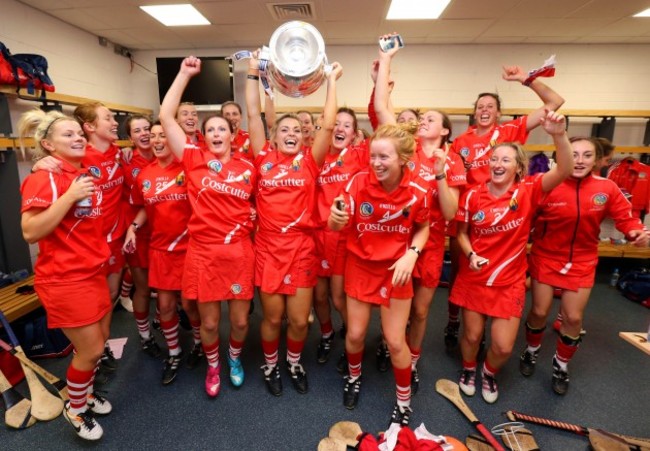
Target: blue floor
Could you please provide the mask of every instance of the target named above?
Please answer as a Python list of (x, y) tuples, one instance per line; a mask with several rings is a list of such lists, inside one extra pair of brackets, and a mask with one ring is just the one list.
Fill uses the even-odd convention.
[[(117, 374), (104, 388), (114, 408), (113, 414), (99, 419), (106, 436), (98, 443), (88, 443), (78, 438), (62, 417), (19, 432), (0, 427), (0, 449), (5, 450), (92, 448), (103, 449), (142, 449), (281, 450), (314, 450), (333, 424), (345, 420), (357, 422), (363, 430), (375, 433), (386, 429), (395, 397), (393, 372), (380, 373), (376, 370), (374, 353), (378, 335), (378, 316), (374, 316), (368, 337), (363, 369), (364, 378), (358, 407), (351, 412), (342, 407), (342, 380), (334, 366), (344, 343), (337, 336), (330, 361), (323, 365), (317, 364), (315, 353), (319, 335), (317, 324), (312, 325), (303, 359), (309, 378), (309, 394), (296, 394), (283, 365), (284, 394), (277, 399), (266, 392), (259, 366), (263, 363), (259, 335), (261, 309), (258, 304), (251, 318), (251, 330), (242, 356), (247, 379), (240, 389), (232, 388), (222, 364), (222, 390), (217, 399), (208, 399), (203, 390), (205, 363), (193, 370), (182, 367), (176, 381), (164, 388), (160, 382), (162, 363), (140, 352), (135, 324), (131, 315), (122, 310), (115, 311), (112, 337), (129, 337)], [(555, 396), (550, 387), (552, 357), (555, 347), (555, 333), (546, 334), (535, 375), (528, 379), (519, 375), (516, 356), (512, 358), (499, 375), (500, 397), (495, 405), (487, 405), (478, 395), (464, 400), (487, 428), (507, 421), (502, 412), (511, 410), (630, 435), (650, 437), (650, 357), (618, 337), (618, 331), (647, 331), (650, 315), (646, 308), (626, 300), (601, 281), (594, 289), (584, 326), (588, 333), (570, 366), (571, 386), (566, 397)], [(447, 289), (438, 289), (430, 315), (429, 328), (419, 366), (421, 381), (420, 390), (413, 400), (412, 428), (422, 423), (433, 433), (454, 436), (462, 440), (473, 431), (472, 426), (454, 406), (435, 392), (435, 381), (440, 378), (457, 379), (461, 363), (459, 353), (445, 354), (442, 333), (446, 320)], [(584, 436), (528, 424), (542, 450), (586, 450), (589, 442)], [(65, 374), (68, 358), (38, 362), (62, 378)], [(222, 333), (221, 356), (225, 364), (226, 333)], [(523, 327), (514, 352), (518, 355), (523, 345)], [(182, 342), (188, 350), (191, 335), (183, 330)], [(23, 384), (17, 388), (26, 395), (28, 388)], [(159, 344), (163, 344), (162, 336), (156, 334)]]

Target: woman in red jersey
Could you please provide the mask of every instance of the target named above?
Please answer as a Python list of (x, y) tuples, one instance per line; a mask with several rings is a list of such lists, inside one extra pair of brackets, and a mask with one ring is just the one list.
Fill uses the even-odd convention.
[(457, 277), (450, 296), (451, 301), (463, 308), (462, 313), (464, 327), (461, 342), (463, 368), (459, 384), (462, 391), (468, 396), (474, 396), (478, 351), (488, 318), (491, 318), (491, 342), (482, 370), (482, 395), (485, 402), (492, 403), (499, 398), (495, 375), (506, 362), (512, 352), (525, 302), (526, 249), (532, 218), (536, 208), (548, 192), (558, 185), (571, 173), (572, 166), (571, 147), (565, 132), (566, 119), (554, 112), (549, 112), (541, 121), (545, 131), (551, 135), (557, 150), (557, 166), (548, 172), (525, 180), (527, 164), (524, 152), (519, 145), (512, 143), (498, 144), (490, 156), (490, 180), (467, 190), (461, 198), (457, 214), (459, 243), (463, 254)]
[(618, 229), (637, 246), (644, 247), (648, 246), (649, 236), (639, 218), (631, 216), (631, 205), (614, 182), (594, 174), (604, 156), (603, 144), (596, 137), (573, 137), (571, 142), (575, 164), (571, 176), (547, 195), (538, 208), (530, 258), (530, 269), (532, 284), (533, 305), (526, 319), (526, 336), (527, 346), (520, 356), (520, 372), (527, 377), (533, 374), (549, 312), (553, 303), (553, 287), (562, 289), (560, 308), (563, 318), (552, 363), (552, 387), (555, 393), (563, 395), (567, 392), (569, 383), (568, 364), (580, 345), (583, 317), (594, 282), (598, 256), (598, 243), (601, 222), (607, 217), (612, 217)]
[(21, 223), (24, 239), (30, 243), (38, 243), (39, 253), (35, 266), (35, 289), (46, 310), (49, 328), (61, 328), (76, 350), (67, 371), (67, 385), (70, 399), (65, 404), (64, 418), (71, 423), (80, 437), (89, 440), (100, 439), (104, 431), (91, 414), (108, 414), (113, 408), (105, 398), (93, 392), (94, 373), (108, 337), (112, 307), (105, 271), (109, 250), (101, 225), (103, 218), (100, 205), (102, 192), (95, 187), (96, 179), (82, 163), (86, 154), (86, 140), (80, 126), (75, 120), (57, 112), (45, 113), (37, 109), (24, 114), (19, 123), (20, 137), (34, 134), (36, 158), (50, 156), (58, 161), (59, 172), (37, 171), (26, 178), (22, 186), (22, 216)]
[[(127, 256), (133, 252), (137, 252), (141, 242), (141, 236), (137, 233), (147, 224), (152, 234), (146, 238), (145, 247), (148, 251), (149, 271), (149, 285), (158, 291), (157, 304), (160, 316), (161, 329), (167, 345), (169, 357), (166, 361), (162, 375), (162, 385), (167, 385), (175, 380), (178, 368), (177, 360), (181, 353), (178, 334), (179, 318), (176, 308), (180, 291), (188, 240), (187, 224), (191, 214), (191, 207), (188, 200), (186, 179), (181, 163), (176, 159), (167, 145), (167, 140), (161, 124), (157, 123), (151, 127), (151, 142), (156, 161), (144, 167), (137, 176), (131, 195), (131, 203), (139, 209), (127, 232), (124, 249)], [(148, 304), (145, 316), (148, 324)]]
[[(445, 113), (437, 110), (430, 110), (421, 114), (416, 139), (416, 151), (409, 163), (415, 178), (429, 186), (433, 195), (429, 221), (430, 229), (429, 238), (418, 260), (413, 274), (415, 289), (407, 336), (411, 355), (412, 377), (411, 386), (413, 395), (417, 392), (419, 385), (419, 375), (417, 368), (427, 324), (429, 309), (439, 282), (443, 264), (446, 223), (454, 218), (458, 208), (459, 188), (465, 185), (465, 170), (461, 160), (456, 154), (449, 152), (448, 142), (452, 131), (451, 121)], [(388, 81), (391, 61), (398, 49), (397, 47), (386, 52), (380, 51), (375, 90), (376, 95), (375, 104), (379, 123), (395, 123), (389, 100), (390, 89)]]
[[(339, 231), (334, 231), (326, 226), (332, 202), (350, 180), (354, 174), (368, 168), (368, 150), (366, 141), (357, 146), (353, 144), (358, 128), (357, 119), (353, 110), (343, 107), (338, 109), (331, 142), (317, 181), (317, 228), (314, 235), (319, 266), (317, 283), (314, 293), (314, 309), (320, 324), (321, 337), (317, 351), (317, 361), (324, 364), (328, 360), (334, 335), (331, 317), (330, 297), (343, 322), (343, 331), (347, 322), (345, 304), (345, 293), (343, 287), (343, 278), (347, 236)], [(340, 365), (345, 371), (345, 363), (340, 361)]]
[(411, 359), (405, 336), (406, 325), (409, 317), (413, 287), (411, 277), (417, 260), (428, 239), (429, 231), (429, 186), (415, 182), (408, 164), (415, 150), (414, 123), (400, 125), (383, 125), (378, 128), (370, 141), (370, 170), (357, 173), (347, 185), (343, 194), (335, 199), (328, 222), (333, 231), (349, 227), (345, 268), (345, 291), (347, 295), (348, 328), (346, 335), (346, 350), (349, 374), (346, 378), (343, 401), (345, 408), (354, 409), (358, 402), (361, 380), (361, 367), (365, 339), (373, 306), (380, 306), (383, 333), (389, 349), (396, 383), (397, 401), (390, 421), (405, 425), (409, 423), (411, 390)]
[(248, 312), (253, 293), (253, 277), (254, 259), (251, 238), (253, 228), (251, 198), (256, 179), (253, 165), (239, 154), (231, 152), (232, 124), (220, 115), (209, 116), (203, 123), (205, 148), (198, 147), (188, 142), (184, 131), (173, 118), (184, 90), (192, 77), (201, 71), (201, 60), (191, 55), (183, 60), (178, 74), (161, 104), (160, 117), (172, 153), (181, 161), (188, 184), (188, 194), (193, 211), (188, 225), (190, 236), (182, 284), (183, 298), (196, 301), (201, 319), (200, 333), (203, 347), (208, 363), (205, 385), (206, 394), (215, 398), (220, 391), (219, 328), (222, 301), (228, 301), (231, 330), (229, 340), (228, 362), (230, 369), (230, 381), (237, 388), (244, 382), (244, 372), (240, 357), (248, 328)]
[(263, 313), (261, 334), (265, 363), (262, 367), (267, 388), (271, 394), (278, 396), (283, 392), (278, 361), (279, 340), (284, 314), (288, 317), (287, 338), (287, 368), (294, 386), (299, 393), (306, 393), (308, 389), (307, 375), (300, 361), (308, 330), (308, 321), (318, 269), (313, 232), (316, 226), (314, 215), (317, 179), (329, 148), (336, 115), (336, 81), (342, 73), (342, 67), (334, 62), (332, 70), (327, 76), (327, 93), (322, 127), (315, 136), (313, 147), (305, 149), (301, 124), (294, 114), (280, 116), (275, 122), (268, 142), (260, 114), (261, 107), (259, 87), (259, 64), (256, 53), (249, 63), (246, 91), (246, 100), (251, 147), (255, 156), (254, 162), (259, 178), (256, 193), (256, 203), (259, 225), (255, 238), (255, 285), (259, 287)]

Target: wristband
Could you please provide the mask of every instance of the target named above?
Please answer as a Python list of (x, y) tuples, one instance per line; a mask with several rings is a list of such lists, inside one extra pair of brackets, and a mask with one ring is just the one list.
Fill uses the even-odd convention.
[(434, 179), (438, 181), (446, 179), (446, 173), (443, 172), (442, 174), (436, 174)]
[(421, 255), (421, 250), (419, 249), (415, 246), (411, 246), (409, 249), (409, 250), (413, 250), (418, 256)]
[(136, 232), (137, 232), (140, 227), (140, 225), (135, 222), (134, 221), (131, 225), (133, 226)]
[(260, 79), (261, 78), (257, 75), (249, 74), (247, 75), (247, 79), (253, 80), (257, 80), (256, 81)]
[(477, 254), (473, 251), (470, 251), (467, 256), (468, 259), (470, 259), (472, 255), (476, 255)]

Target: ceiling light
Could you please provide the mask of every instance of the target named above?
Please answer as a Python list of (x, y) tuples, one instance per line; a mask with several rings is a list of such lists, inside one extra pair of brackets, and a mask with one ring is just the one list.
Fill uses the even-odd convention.
[(177, 4), (173, 5), (164, 5), (140, 6), (140, 8), (160, 22), (167, 26), (179, 26), (202, 25), (210, 25), (210, 22), (197, 10), (191, 4)]
[(636, 14), (632, 17), (650, 17), (650, 8), (647, 9)]
[(451, 0), (392, 0), (386, 18), (388, 20), (411, 20), (438, 19)]

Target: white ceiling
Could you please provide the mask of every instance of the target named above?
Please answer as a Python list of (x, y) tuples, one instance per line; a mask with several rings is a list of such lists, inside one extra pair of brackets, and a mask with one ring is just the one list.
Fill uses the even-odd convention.
[(277, 0), (195, 0), (191, 2), (213, 25), (196, 27), (165, 27), (139, 9), (139, 5), (181, 3), (185, 0), (18, 0), (72, 25), (132, 50), (188, 49), (218, 47), (251, 47), (267, 44), (272, 33), (280, 24), (294, 18), (275, 19), (269, 10), (272, 3), (308, 3), (312, 7), (313, 18), (303, 19), (315, 25), (329, 45), (374, 44), (380, 34), (393, 31), (401, 33), (407, 44), (533, 44), (546, 43), (607, 44), (650, 44), (650, 18), (633, 18), (632, 15), (650, 7), (650, 0), (452, 0), (439, 20), (405, 21), (388, 21), (384, 19), (391, 0)]

